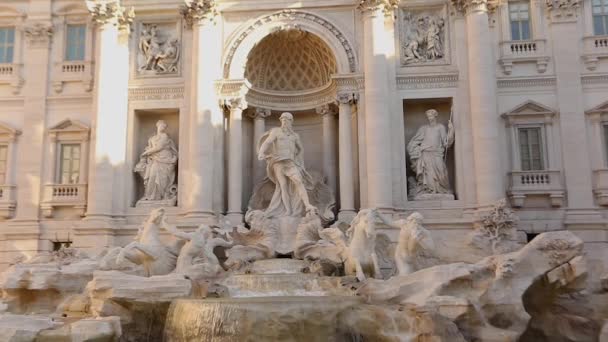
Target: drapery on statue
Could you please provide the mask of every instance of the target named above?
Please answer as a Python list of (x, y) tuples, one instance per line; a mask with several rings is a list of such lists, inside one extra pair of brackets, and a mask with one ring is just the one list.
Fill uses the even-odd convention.
[(416, 175), (416, 189), (409, 189), (414, 196), (422, 194), (452, 194), (450, 187), (447, 166), (446, 168), (445, 155), (446, 151), (454, 142), (454, 129), (451, 120), (448, 123), (448, 129), (446, 133), (445, 126), (437, 122), (438, 111), (434, 109), (430, 109), (425, 112), (430, 123), (419, 128), (416, 134), (410, 141), (407, 146), (407, 151), (410, 156), (411, 166)]
[(178, 158), (178, 152), (173, 141), (166, 132), (167, 125), (164, 120), (159, 120), (156, 125), (157, 127), (157, 134), (151, 137), (148, 141), (148, 145), (141, 155), (140, 160), (136, 166), (134, 171), (140, 174), (144, 182), (144, 196), (138, 201), (138, 205), (147, 202), (161, 205), (174, 206), (176, 202), (177, 189), (175, 184), (176, 166)]
[(305, 169), (303, 159), (303, 147), (298, 134), (292, 129), (293, 115), (287, 112), (280, 115), (281, 127), (273, 128), (264, 134), (259, 141), (258, 160), (267, 160), (267, 178), (254, 189), (254, 194), (250, 202), (250, 210), (263, 210), (265, 217), (303, 217), (308, 213), (318, 213), (325, 220), (329, 221), (334, 218), (331, 209), (335, 202), (331, 191), (319, 177), (313, 177)]

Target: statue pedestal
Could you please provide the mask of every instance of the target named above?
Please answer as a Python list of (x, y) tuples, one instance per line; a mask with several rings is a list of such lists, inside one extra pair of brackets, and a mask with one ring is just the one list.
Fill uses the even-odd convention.
[(278, 235), (277, 244), (275, 249), (278, 254), (289, 254), (293, 252), (295, 248), (296, 237), (297, 233), (297, 228), (301, 220), (301, 217), (283, 217), (279, 218), (274, 218), (270, 220), (276, 220), (278, 229)]
[(416, 201), (450, 201), (455, 199), (454, 195), (452, 194), (419, 194), (415, 196), (414, 196), (413, 200)]
[(168, 207), (172, 207), (176, 206), (177, 201), (177, 197), (172, 199), (160, 200), (152, 201), (154, 200), (140, 200), (136, 203), (136, 207), (139, 208), (141, 207), (146, 208), (155, 208)]

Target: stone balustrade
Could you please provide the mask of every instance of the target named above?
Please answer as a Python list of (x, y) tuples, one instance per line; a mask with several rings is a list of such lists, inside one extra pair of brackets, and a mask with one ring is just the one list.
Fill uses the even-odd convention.
[(82, 82), (86, 91), (90, 91), (92, 89), (93, 73), (93, 63), (90, 61), (66, 61), (55, 64), (53, 86), (54, 90), (58, 93), (62, 92), (64, 83), (69, 82)]
[(512, 71), (513, 65), (515, 63), (536, 62), (538, 73), (545, 73), (549, 59), (546, 52), (546, 41), (543, 39), (538, 39), (536, 40), (527, 40), (505, 41), (500, 42), (500, 50), (501, 56), (500, 61), (503, 71), (506, 75), (510, 75)]
[(14, 63), (0, 63), (0, 84), (9, 84), (12, 88), (13, 94), (18, 94), (23, 84), (23, 81), (20, 74), (21, 72), (21, 65)]
[(544, 195), (549, 197), (552, 206), (558, 207), (563, 205), (564, 195), (564, 187), (561, 172), (557, 170), (543, 170), (539, 171), (513, 171), (509, 173), (509, 186), (508, 193), (514, 207), (524, 207), (525, 196), (536, 195)]
[(87, 184), (46, 184), (44, 191), (44, 199), (41, 207), (44, 216), (48, 218), (53, 216), (53, 209), (57, 207), (72, 207), (79, 210), (81, 215), (84, 215), (84, 209), (86, 208), (87, 190)]
[(16, 191), (16, 187), (13, 185), (0, 185), (0, 218), (6, 219), (11, 217), (16, 205), (15, 197)]
[(588, 36), (583, 38), (583, 59), (585, 63), (587, 69), (592, 71), (596, 69), (600, 58), (608, 58), (608, 35), (602, 35), (600, 36)]
[(608, 206), (608, 169), (600, 169), (594, 171), (594, 176), (593, 191), (596, 197), (598, 204), (604, 206)]

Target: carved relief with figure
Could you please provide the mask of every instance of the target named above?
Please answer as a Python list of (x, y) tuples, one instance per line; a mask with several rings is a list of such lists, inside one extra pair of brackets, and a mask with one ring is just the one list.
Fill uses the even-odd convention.
[(443, 10), (427, 11), (417, 11), (403, 10), (401, 24), (401, 37), (400, 41), (401, 51), (401, 65), (405, 66), (421, 64), (440, 64), (446, 62), (447, 45), (446, 36), (446, 18)]
[(180, 54), (180, 42), (174, 29), (170, 25), (143, 24), (139, 37), (137, 57), (137, 69), (139, 74), (144, 75), (173, 74), (178, 73)]

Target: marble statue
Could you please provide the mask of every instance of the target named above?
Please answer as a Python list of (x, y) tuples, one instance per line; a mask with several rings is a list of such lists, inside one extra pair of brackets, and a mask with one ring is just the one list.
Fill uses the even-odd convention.
[(137, 265), (143, 265), (146, 276), (166, 275), (175, 270), (177, 259), (177, 254), (176, 250), (162, 242), (160, 238), (160, 230), (161, 226), (166, 227), (164, 216), (166, 211), (162, 208), (158, 208), (153, 210), (142, 226), (139, 230), (134, 241), (130, 243), (121, 250), (117, 257), (117, 263), (121, 264), (124, 258)]
[(454, 128), (451, 121), (448, 121), (448, 126), (447, 133), (445, 126), (437, 122), (438, 111), (434, 109), (430, 109), (425, 113), (430, 124), (421, 126), (415, 135), (409, 142), (407, 146), (407, 150), (410, 157), (411, 167), (416, 176), (416, 184), (415, 189), (410, 189), (410, 193), (414, 200), (435, 199), (453, 199), (452, 191), (450, 187), (448, 172), (446, 164), (446, 151), (454, 142)]
[(402, 26), (403, 30), (403, 38), (401, 41), (402, 50), (401, 63), (403, 65), (431, 63), (443, 60), (445, 55), (445, 20), (440, 13), (428, 13), (424, 12), (420, 13), (405, 12)]
[(179, 40), (176, 38), (164, 38), (170, 33), (166, 32), (160, 33), (157, 25), (144, 25), (139, 37), (138, 50), (140, 63), (139, 70), (140, 73), (146, 73), (151, 72), (155, 74), (177, 73), (180, 55)]
[(140, 160), (136, 166), (134, 171), (140, 175), (144, 183), (144, 196), (138, 201), (136, 206), (175, 206), (177, 197), (177, 187), (175, 183), (176, 177), (176, 167), (178, 159), (178, 152), (173, 141), (166, 132), (167, 125), (165, 121), (159, 120), (156, 125), (157, 129), (157, 133), (148, 140), (148, 144), (144, 151), (141, 155)]
[(368, 277), (381, 278), (380, 269), (376, 252), (376, 228), (377, 210), (373, 209), (362, 209), (353, 220), (346, 234), (349, 239), (347, 258), (345, 262), (344, 269), (346, 275), (355, 275), (359, 281), (363, 281)]
[(303, 147), (298, 134), (294, 132), (292, 127), (293, 115), (286, 112), (280, 116), (281, 127), (272, 129), (263, 135), (260, 141), (258, 160), (267, 160), (267, 175), (275, 185), (275, 190), (271, 201), (265, 212), (268, 216), (302, 216), (307, 212), (318, 210), (310, 203), (308, 191), (312, 190), (312, 179), (305, 169), (303, 161)]
[(234, 241), (234, 246), (226, 251), (227, 258), (225, 265), (231, 269), (238, 269), (254, 261), (268, 259), (274, 257), (276, 253), (275, 249), (278, 238), (278, 228), (276, 223), (265, 216), (263, 211), (259, 210), (248, 211), (245, 219), (249, 223), (251, 228), (247, 229), (242, 226), (235, 228), (230, 235)]
[(423, 217), (420, 213), (416, 212), (404, 220), (392, 221), (378, 212), (379, 219), (391, 228), (399, 229), (400, 231), (398, 243), (395, 252), (394, 257), (398, 275), (406, 275), (417, 271), (419, 268), (417, 260), (421, 254), (433, 254), (435, 247), (432, 237), (429, 231), (422, 226)]
[(347, 260), (348, 245), (343, 232), (338, 228), (328, 228), (324, 229), (320, 217), (314, 214), (309, 214), (301, 220), (297, 230), (294, 253), (294, 257), (303, 260), (319, 260), (328, 261), (337, 264), (341, 264)]
[(176, 263), (175, 272), (178, 273), (188, 275), (190, 279), (202, 278), (203, 277), (215, 276), (224, 270), (213, 250), (217, 247), (231, 247), (232, 243), (230, 239), (227, 241), (219, 237), (214, 238), (212, 228), (205, 224), (201, 224), (196, 231), (189, 233), (178, 230), (175, 226), (168, 224), (163, 217), (163, 226), (171, 234), (179, 239), (187, 241), (181, 249)]

